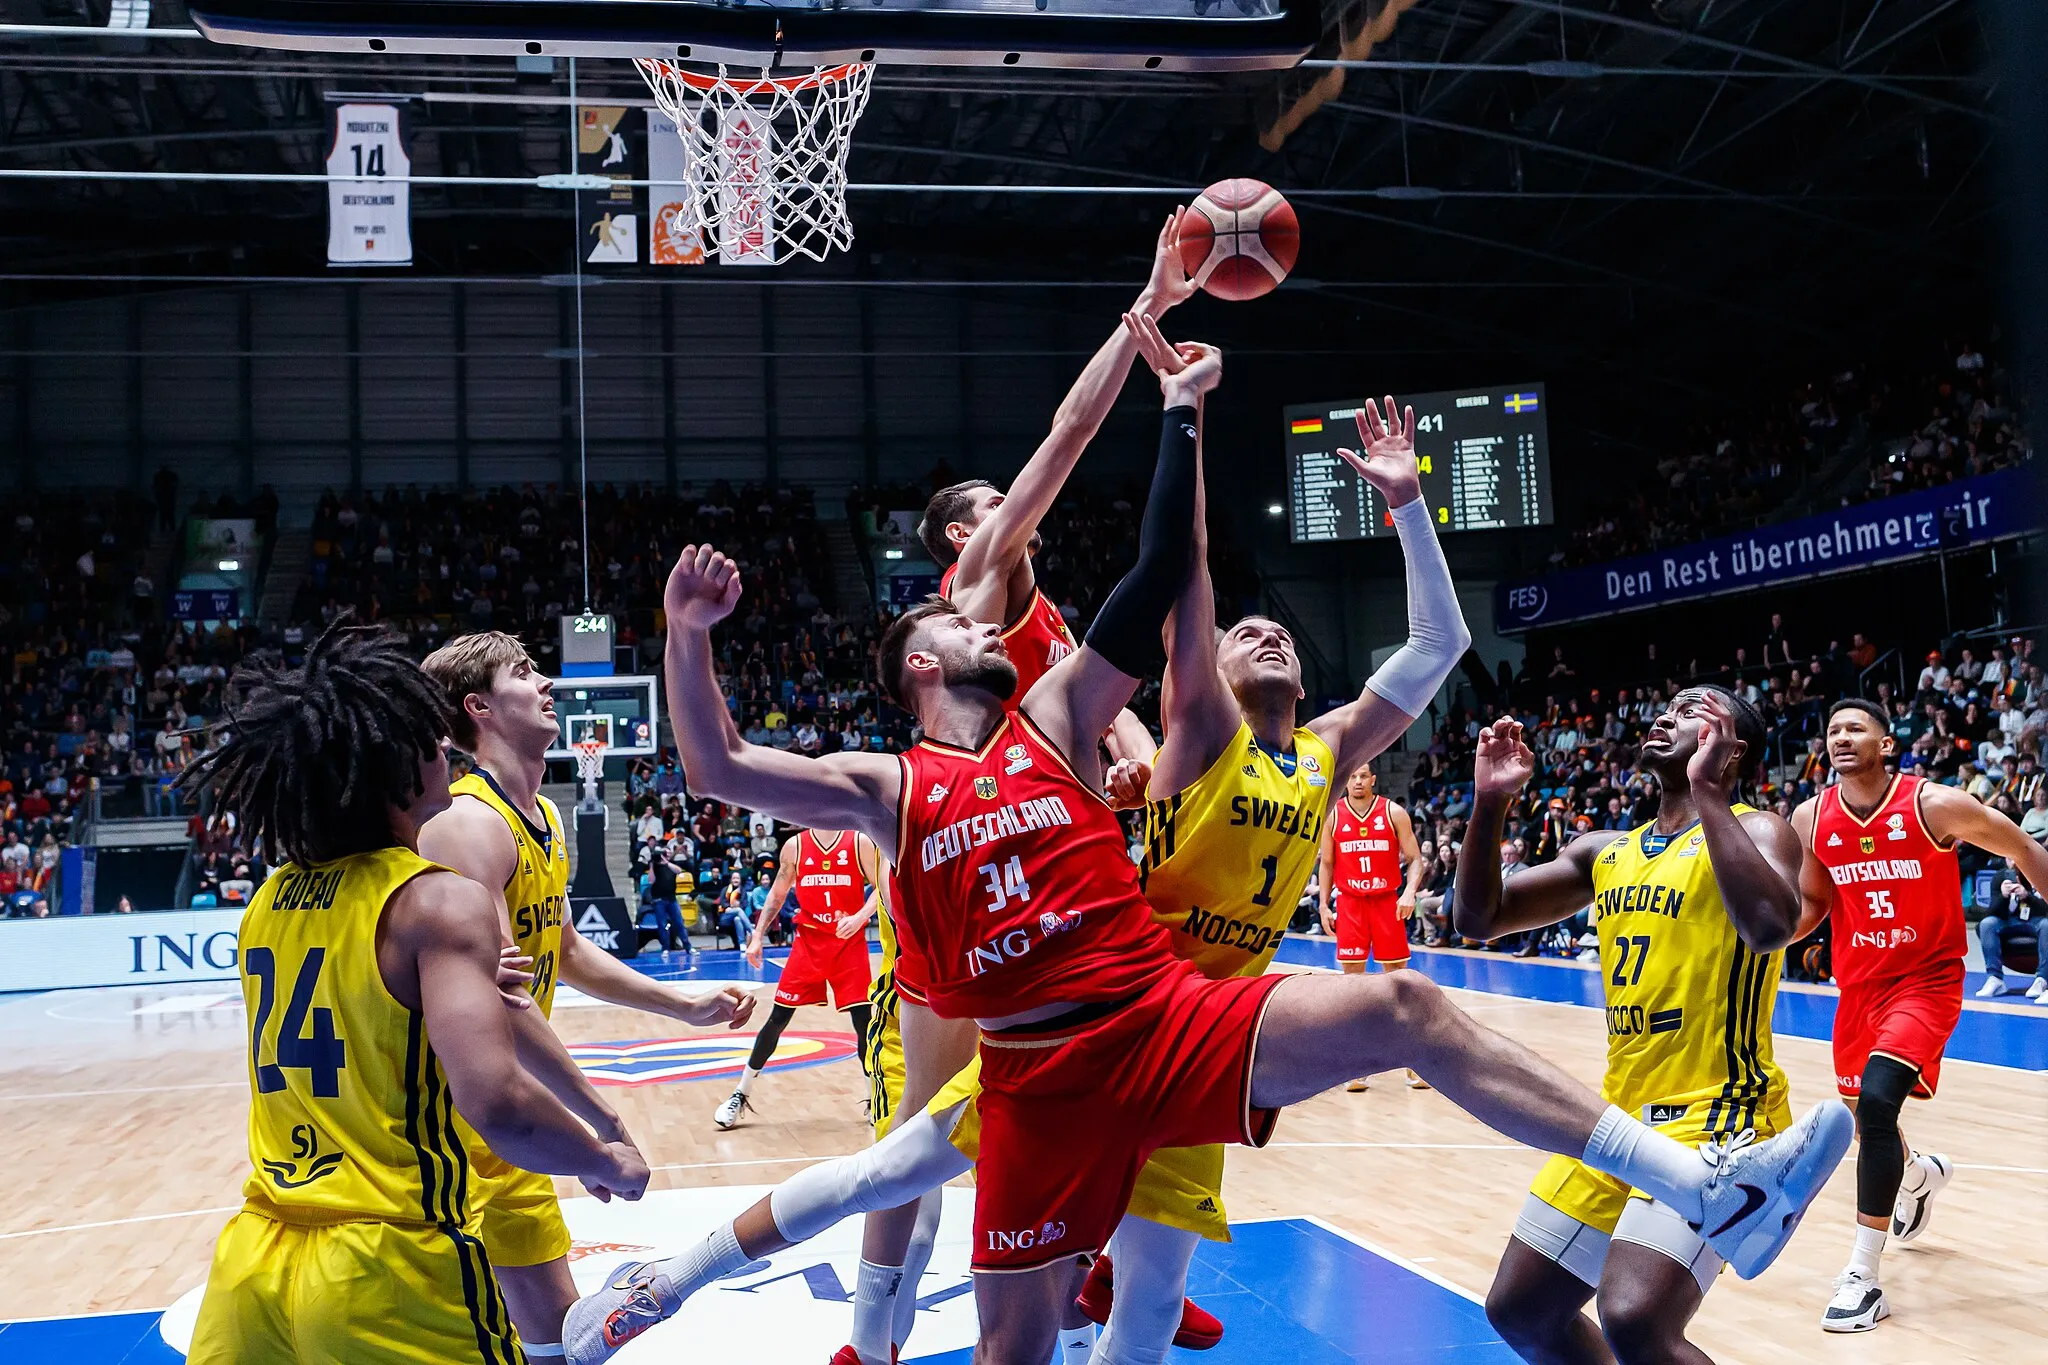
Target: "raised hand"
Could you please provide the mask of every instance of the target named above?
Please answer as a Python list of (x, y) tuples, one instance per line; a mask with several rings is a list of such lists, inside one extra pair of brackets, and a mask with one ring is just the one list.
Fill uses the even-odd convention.
[(741, 581), (737, 565), (728, 557), (707, 545), (686, 545), (682, 551), (666, 585), (664, 603), (669, 624), (698, 629), (708, 629), (731, 613), (741, 595)]
[(1134, 311), (1156, 317), (1192, 296), (1197, 288), (1187, 274), (1181, 257), (1179, 237), (1181, 220), (1186, 211), (1185, 207), (1178, 207), (1168, 216), (1158, 236), (1150, 276)]
[(1687, 778), (1696, 799), (1705, 796), (1727, 803), (1732, 783), (1727, 774), (1727, 769), (1741, 742), (1736, 738), (1734, 715), (1726, 700), (1712, 691), (1701, 689), (1696, 704), (1702, 712), (1697, 748), (1687, 764)]
[(1474, 752), (1474, 786), (1476, 795), (1514, 795), (1529, 781), (1534, 772), (1534, 754), (1523, 738), (1523, 726), (1513, 719), (1501, 719), (1481, 729)]
[(1387, 500), (1389, 507), (1399, 506), (1420, 496), (1419, 471), (1413, 441), (1415, 422), (1412, 405), (1398, 414), (1393, 396), (1385, 397), (1386, 417), (1383, 421), (1378, 406), (1370, 399), (1355, 415), (1364, 453), (1342, 448), (1336, 452)]
[(1123, 759), (1113, 764), (1105, 775), (1105, 797), (1111, 808), (1118, 811), (1138, 809), (1146, 805), (1148, 798), (1147, 793), (1152, 772), (1151, 765), (1136, 759)]
[(1195, 405), (1220, 382), (1222, 367), (1221, 351), (1212, 346), (1198, 342), (1168, 343), (1160, 332), (1155, 319), (1148, 315), (1127, 313), (1123, 317), (1125, 327), (1131, 331), (1141, 355), (1159, 378), (1163, 392), (1170, 406)]

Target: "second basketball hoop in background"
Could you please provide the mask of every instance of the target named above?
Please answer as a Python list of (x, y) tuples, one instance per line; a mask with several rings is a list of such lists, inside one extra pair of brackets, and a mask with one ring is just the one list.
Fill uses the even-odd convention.
[(1291, 204), (1274, 188), (1257, 179), (1235, 178), (1209, 185), (1183, 217), (1180, 228), (1181, 260), (1196, 284), (1215, 297), (1235, 301), (1257, 298), (1276, 289), (1292, 269), (1299, 249), (1299, 224)]

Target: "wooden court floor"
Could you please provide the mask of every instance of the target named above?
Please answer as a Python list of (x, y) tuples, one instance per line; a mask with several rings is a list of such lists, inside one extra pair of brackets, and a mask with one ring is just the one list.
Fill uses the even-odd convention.
[[(237, 1203), (245, 1168), (245, 1026), (238, 1000), (222, 987), (184, 986), (0, 997), (0, 1129), (8, 1159), (0, 1221), (0, 1319), (164, 1308), (203, 1280), (215, 1234)], [(2039, 1354), (2048, 1226), (2048, 1075), (1960, 1062), (1945, 1073), (1940, 1100), (1909, 1109), (1907, 1133), (1918, 1147), (1945, 1151), (1960, 1167), (1921, 1242), (1886, 1253), (1885, 1280), (1895, 1316), (1872, 1334), (1830, 1338), (1816, 1324), (1852, 1235), (1853, 1171), (1843, 1167), (1780, 1262), (1757, 1283), (1724, 1276), (1696, 1321), (1694, 1338), (1718, 1359), (1766, 1365), (1807, 1360), (1899, 1365), (1928, 1361), (2019, 1359)], [(1331, 1093), (1289, 1111), (1269, 1149), (1230, 1152), (1225, 1194), (1233, 1218), (1316, 1214), (1481, 1295), (1541, 1156), (1494, 1136), (1434, 1093), (1413, 1092), (1389, 1075), (1364, 1094)], [(756, 1089), (757, 1115), (726, 1134), (709, 1122), (729, 1079), (613, 1089), (610, 1093), (655, 1169), (655, 1187), (772, 1183), (805, 1161), (850, 1152), (865, 1142), (858, 1066), (850, 1060), (766, 1074)], [(1459, 1003), (1596, 1086), (1602, 1053), (1599, 1014), (1584, 1008), (1457, 990)], [(559, 1029), (569, 1042), (679, 1037), (692, 1031), (629, 1011), (594, 1005), (557, 1011)], [(1797, 1109), (1832, 1091), (1827, 1044), (1780, 1035), (1776, 1051), (1792, 1082)], [(818, 1008), (799, 1012), (794, 1030), (841, 1031), (840, 1017)]]

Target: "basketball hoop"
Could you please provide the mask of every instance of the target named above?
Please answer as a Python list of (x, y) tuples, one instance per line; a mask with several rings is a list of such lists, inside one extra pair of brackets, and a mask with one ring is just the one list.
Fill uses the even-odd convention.
[(691, 256), (689, 237), (712, 237), (726, 262), (780, 264), (798, 253), (822, 261), (829, 250), (847, 250), (854, 236), (846, 208), (846, 163), (851, 133), (867, 102), (873, 64), (854, 62), (776, 74), (757, 68), (714, 67), (714, 73), (698, 72), (659, 58), (637, 58), (637, 64), (660, 109), (674, 121), (685, 154), (686, 210), (666, 217), (665, 228), (681, 259)]
[(599, 799), (598, 787), (602, 777), (603, 766), (608, 746), (602, 739), (588, 738), (576, 741), (572, 746), (583, 789), (583, 801), (596, 803)]

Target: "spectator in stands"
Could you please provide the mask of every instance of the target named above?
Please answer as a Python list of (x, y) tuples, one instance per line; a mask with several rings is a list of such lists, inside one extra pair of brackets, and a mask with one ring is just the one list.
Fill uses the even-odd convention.
[(657, 843), (651, 850), (649, 898), (665, 951), (691, 954), (692, 947), (680, 909), (678, 897), (681, 869)]
[(751, 935), (752, 922), (747, 913), (747, 891), (741, 870), (734, 868), (729, 872), (727, 882), (720, 892), (718, 903), (718, 928), (720, 935), (730, 935), (735, 950), (743, 948), (747, 937)]
[(2048, 785), (2036, 784), (2030, 805), (2020, 820), (2020, 825), (2023, 832), (2038, 842), (2048, 845)]
[(2012, 989), (2005, 978), (2004, 954), (2013, 947), (2031, 947), (2035, 955), (2034, 978), (2025, 991), (2028, 998), (2048, 1005), (2048, 902), (2014, 870), (2009, 860), (2001, 860), (1996, 907), (1979, 922), (1978, 929), (1987, 979), (1977, 993), (1980, 998), (2004, 995)]

